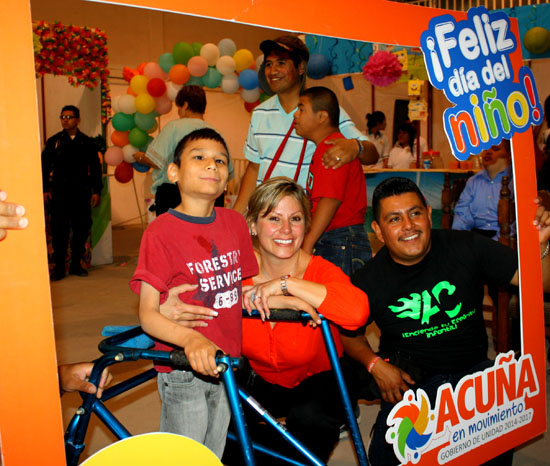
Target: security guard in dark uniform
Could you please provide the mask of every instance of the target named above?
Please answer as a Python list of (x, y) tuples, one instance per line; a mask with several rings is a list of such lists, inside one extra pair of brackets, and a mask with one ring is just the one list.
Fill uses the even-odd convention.
[(95, 142), (77, 129), (80, 119), (80, 112), (77, 107), (69, 105), (62, 108), (60, 117), (63, 130), (49, 138), (42, 153), (42, 164), (44, 199), (48, 202), (51, 215), (51, 229), (55, 267), (52, 277), (52, 281), (60, 280), (65, 277), (65, 262), (70, 232), (72, 228), (70, 275), (87, 276), (88, 272), (80, 266), (85, 250), (85, 243), (88, 237), (92, 222), (91, 217), (91, 208), (99, 205), (102, 186), (102, 171)]

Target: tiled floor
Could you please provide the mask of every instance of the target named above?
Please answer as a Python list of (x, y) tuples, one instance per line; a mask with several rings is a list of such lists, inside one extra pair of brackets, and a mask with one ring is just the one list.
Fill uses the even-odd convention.
[[(128, 282), (136, 266), (141, 230), (139, 226), (114, 229), (113, 234), (114, 264), (94, 267), (87, 278), (70, 276), (59, 282), (52, 283), (52, 295), (57, 346), (59, 363), (64, 363), (95, 359), (100, 355), (96, 345), (101, 340), (100, 331), (106, 325), (123, 325), (136, 324), (138, 299), (129, 289)], [(154, 431), (158, 428), (160, 405), (155, 382), (151, 381), (118, 398), (108, 402), (108, 406), (123, 423), (132, 434)], [(516, 450), (514, 465), (549, 465), (550, 435), (545, 434)], [(85, 458), (115, 440), (109, 431), (94, 419), (91, 423), (86, 442), (87, 446), (81, 458)], [(329, 462), (330, 466), (350, 466), (356, 464), (350, 441), (346, 439), (341, 441)], [(364, 439), (368, 441), (368, 435), (378, 409), (376, 404), (370, 406), (362, 404), (360, 428)], [(138, 372), (148, 365), (144, 363), (126, 363), (114, 367), (112, 371), (116, 379), (120, 380)], [(62, 401), (64, 420), (66, 425), (81, 400), (77, 394), (66, 394)], [(550, 377), (547, 372), (546, 382), (548, 399)]]

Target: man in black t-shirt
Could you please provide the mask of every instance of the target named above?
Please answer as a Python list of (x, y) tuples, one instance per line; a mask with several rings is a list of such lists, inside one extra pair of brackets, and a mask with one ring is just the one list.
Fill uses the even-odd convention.
[[(352, 277), (352, 282), (368, 294), (371, 313), (369, 322), (375, 322), (381, 331), (379, 354), (373, 353), (363, 333), (356, 335), (341, 335), (346, 354), (355, 360), (358, 377), (359, 397), (365, 398), (382, 397), (381, 410), (375, 424), (368, 455), (373, 466), (398, 464), (391, 445), (385, 442), (386, 419), (394, 404), (400, 401), (403, 393), (411, 387), (424, 389), (433, 404), (439, 385), (448, 382), (454, 385), (465, 375), (491, 366), (492, 362), (487, 359), (487, 339), (482, 312), (483, 288), (485, 284), (518, 284), (518, 265), (515, 251), (480, 235), (466, 231), (432, 231), (431, 209), (417, 186), (410, 180), (403, 178), (391, 178), (379, 184), (373, 194), (373, 228), (378, 238), (385, 245), (372, 260)], [(547, 246), (550, 235), (550, 214), (539, 206), (535, 219), (543, 254), (543, 278), (547, 287), (550, 275), (550, 259)]]

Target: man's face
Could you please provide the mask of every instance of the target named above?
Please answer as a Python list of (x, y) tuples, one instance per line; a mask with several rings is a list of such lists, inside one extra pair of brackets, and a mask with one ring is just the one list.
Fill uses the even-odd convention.
[(421, 261), (431, 248), (431, 229), (432, 225), (431, 212), (431, 207), (425, 207), (416, 193), (404, 193), (404, 194), (387, 197), (380, 202), (380, 217), (378, 221), (372, 221), (372, 227), (379, 240), (383, 242), (388, 249), (393, 260), (398, 263), (405, 265), (413, 265)]
[(494, 145), (490, 148), (482, 151), (481, 156), (483, 166), (487, 169), (488, 167), (493, 166), (503, 169), (511, 162), (510, 155), (503, 140), (501, 143), (497, 145)]
[(295, 128), (297, 134), (307, 139), (310, 139), (312, 134), (319, 124), (318, 114), (314, 112), (311, 103), (311, 99), (307, 96), (300, 96), (298, 107), (294, 115)]
[(66, 110), (61, 113), (60, 118), (61, 124), (64, 130), (70, 132), (77, 129), (80, 119), (75, 116), (73, 111), (70, 110)]
[(265, 77), (272, 91), (277, 94), (284, 93), (297, 87), (301, 87), (301, 77), (304, 72), (304, 67), (301, 62), (297, 68), (287, 53), (279, 52), (273, 51), (265, 58)]

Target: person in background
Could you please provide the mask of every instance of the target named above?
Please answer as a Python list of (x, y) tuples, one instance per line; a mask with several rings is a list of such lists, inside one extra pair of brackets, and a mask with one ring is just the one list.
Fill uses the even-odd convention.
[[(416, 162), (417, 154), (417, 142), (416, 131), (413, 125), (409, 123), (404, 123), (398, 127), (398, 138), (395, 145), (391, 150), (387, 162), (387, 168), (397, 169), (395, 170), (409, 169), (412, 163)], [(420, 155), (428, 149), (424, 139), (420, 137)]]
[[(204, 120), (207, 102), (205, 91), (200, 86), (194, 85), (185, 86), (178, 92), (175, 101), (178, 111), (178, 119), (168, 122), (148, 147), (145, 155), (138, 155), (137, 162), (153, 167), (151, 192), (155, 195), (155, 203), (153, 208), (157, 216), (168, 211), (168, 209), (177, 207), (181, 201), (180, 193), (176, 184), (169, 181), (167, 174), (167, 166), (173, 162), (175, 149), (177, 145), (186, 135), (195, 130), (209, 126)], [(223, 192), (215, 206), (223, 207)], [(231, 179), (233, 172), (233, 166), (230, 161), (229, 174)]]
[[(265, 40), (259, 45), (264, 55), (264, 61), (258, 74), (263, 90), (275, 95), (256, 107), (252, 115), (244, 151), (245, 157), (249, 162), (242, 180), (240, 190), (233, 208), (239, 212), (244, 213), (250, 196), (255, 187), (265, 180), (277, 176), (286, 176), (297, 181), (300, 186), (305, 187), (311, 159), (315, 148), (314, 144), (298, 136), (294, 130), (293, 117), (298, 105), (300, 93), (305, 83), (309, 51), (301, 39), (292, 35), (285, 35), (273, 40)], [(356, 127), (345, 111), (341, 108), (340, 115), (339, 130), (345, 137), (331, 141), (330, 148), (325, 152), (323, 163), (330, 168), (337, 168), (358, 157), (363, 163), (372, 164), (378, 160), (378, 154), (375, 147)]]
[(98, 149), (94, 141), (79, 130), (80, 112), (78, 108), (72, 105), (62, 107), (60, 119), (63, 130), (48, 139), (42, 154), (42, 172), (44, 197), (51, 215), (51, 225), (53, 254), (55, 265), (51, 279), (55, 281), (63, 279), (66, 273), (66, 259), (69, 237), (72, 230), (71, 249), (70, 274), (84, 277), (89, 274), (80, 264), (85, 251), (85, 245), (92, 223), (91, 208), (99, 205), (102, 186), (102, 170), (98, 155)]
[(349, 276), (356, 270), (364, 265), (371, 257), (371, 248), (364, 226), (364, 220), (367, 204), (365, 179), (360, 161), (356, 159), (333, 171), (322, 166), (322, 158), (325, 151), (330, 147), (326, 142), (345, 137), (338, 131), (339, 109), (337, 97), (331, 90), (324, 87), (313, 87), (305, 90), (300, 97), (298, 108), (294, 116), (296, 133), (303, 138), (313, 141), (317, 146), (311, 162), (307, 185), (307, 192), (312, 204), (312, 221), (301, 248), (309, 254), (320, 255), (339, 267)]
[(370, 140), (375, 146), (379, 155), (378, 161), (374, 164), (366, 166), (368, 168), (383, 168), (385, 160), (386, 162), (389, 156), (390, 146), (384, 131), (387, 125), (386, 118), (383, 112), (379, 111), (375, 111), (372, 113), (366, 113), (366, 123), (367, 129), (366, 133)]
[[(481, 152), (481, 159), (484, 169), (473, 176), (469, 178), (454, 210), (452, 229), (459, 230), (469, 230), (477, 232), (498, 241), (500, 230), (498, 222), (498, 205), (500, 194), (502, 178), (506, 176), (510, 179), (509, 187), (513, 194), (514, 186), (512, 175), (510, 144), (509, 140), (504, 139), (497, 145)], [(512, 227), (512, 233), (515, 233), (515, 221)]]

